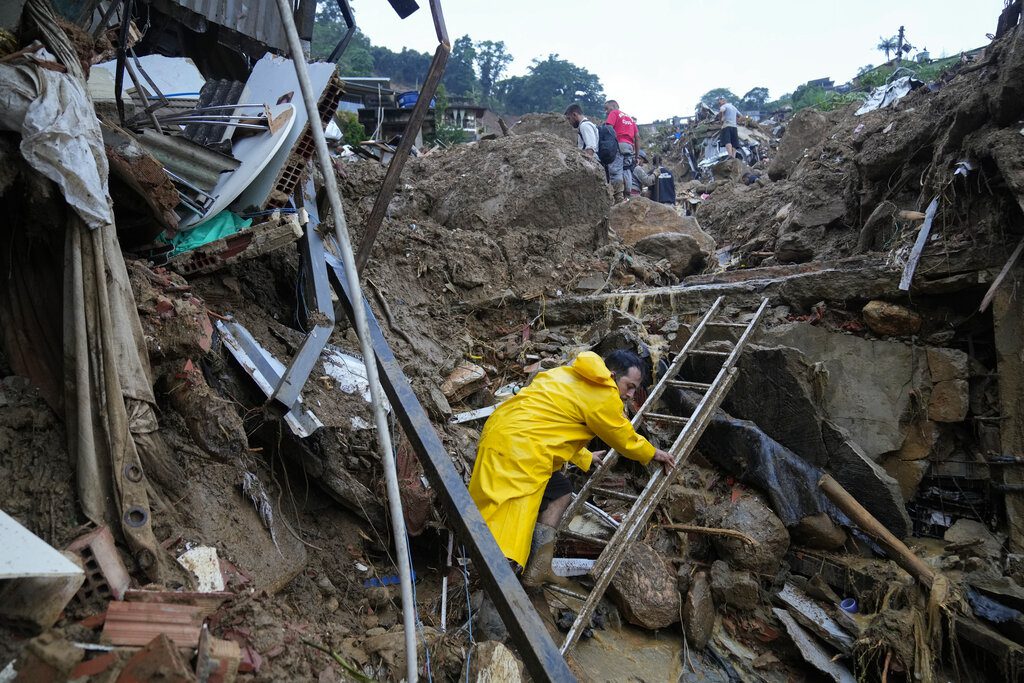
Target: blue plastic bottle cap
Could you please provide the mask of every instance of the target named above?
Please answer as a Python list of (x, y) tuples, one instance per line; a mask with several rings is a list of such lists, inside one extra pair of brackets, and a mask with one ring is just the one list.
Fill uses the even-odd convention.
[(849, 613), (854, 614), (858, 612), (858, 605), (856, 599), (852, 598), (846, 598), (841, 601), (839, 607), (844, 611)]

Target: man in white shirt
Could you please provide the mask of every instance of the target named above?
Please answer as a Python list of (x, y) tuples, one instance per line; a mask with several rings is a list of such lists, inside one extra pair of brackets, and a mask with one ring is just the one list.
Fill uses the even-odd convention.
[(739, 146), (737, 122), (738, 110), (723, 97), (718, 97), (718, 103), (720, 108), (719, 115), (723, 122), (723, 126), (720, 135), (720, 144), (725, 144), (727, 153), (731, 157), (736, 157), (736, 150)]
[(599, 133), (596, 125), (585, 116), (580, 105), (573, 103), (564, 112), (566, 120), (578, 131), (577, 145), (588, 159), (599, 162), (597, 155), (599, 140)]

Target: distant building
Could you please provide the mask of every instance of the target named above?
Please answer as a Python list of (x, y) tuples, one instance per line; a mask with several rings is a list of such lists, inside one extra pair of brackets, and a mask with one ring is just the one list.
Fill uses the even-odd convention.
[(814, 87), (821, 88), (826, 91), (830, 91), (834, 89), (834, 83), (832, 79), (828, 78), (821, 78), (809, 81), (805, 85), (808, 87)]

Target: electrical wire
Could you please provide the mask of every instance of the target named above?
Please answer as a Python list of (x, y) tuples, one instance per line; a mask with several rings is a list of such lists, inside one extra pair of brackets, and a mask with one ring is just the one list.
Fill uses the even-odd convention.
[(470, 599), (468, 567), (468, 560), (464, 545), (461, 545), (462, 559), (461, 564), (464, 581), (464, 586), (466, 598), (467, 612), (468, 617), (467, 621), (469, 641), (469, 647), (467, 654), (465, 666), (466, 670), (466, 683), (469, 683), (470, 677), (470, 664), (474, 640), (472, 624), (472, 609)]

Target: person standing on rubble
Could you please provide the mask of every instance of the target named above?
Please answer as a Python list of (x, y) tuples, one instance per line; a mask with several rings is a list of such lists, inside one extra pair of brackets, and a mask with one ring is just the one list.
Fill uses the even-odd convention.
[(634, 155), (639, 143), (639, 132), (634, 120), (619, 109), (619, 104), (614, 100), (607, 100), (604, 105), (606, 116), (605, 123), (614, 128), (619, 146), (621, 161), (621, 167), (614, 170), (609, 166), (610, 181), (617, 198), (620, 184), (623, 196), (629, 197), (632, 183), (632, 171), (636, 164)]
[(632, 171), (631, 178), (631, 195), (638, 196), (643, 193), (644, 188), (653, 187), (657, 180), (657, 175), (648, 171), (646, 167), (648, 160), (647, 153), (643, 150), (638, 150), (636, 163)]
[(565, 110), (564, 115), (566, 119), (578, 132), (577, 146), (589, 160), (599, 161), (597, 155), (599, 140), (599, 132), (597, 126), (585, 116), (580, 105), (573, 103)]
[(568, 461), (587, 472), (594, 463), (599, 466), (606, 451), (589, 451), (585, 446), (596, 436), (625, 457), (645, 464), (656, 460), (667, 472), (675, 462), (668, 452), (656, 448), (636, 432), (624, 412), (624, 401), (630, 401), (643, 380), (642, 361), (635, 353), (619, 349), (603, 359), (593, 352), (582, 352), (572, 364), (539, 373), (527, 387), (499, 406), (484, 425), (468, 490), (506, 558), (523, 567), (522, 582), (531, 587), (558, 580), (551, 568), (557, 526), (571, 499), (572, 484), (561, 470)]
[(735, 158), (739, 145), (737, 115), (738, 117), (738, 109), (723, 97), (718, 97), (719, 112), (719, 116), (722, 120), (723, 124), (720, 134), (720, 144), (726, 145), (726, 151), (730, 157)]

